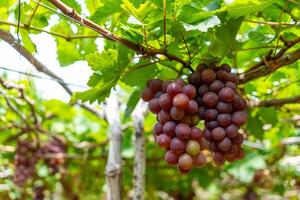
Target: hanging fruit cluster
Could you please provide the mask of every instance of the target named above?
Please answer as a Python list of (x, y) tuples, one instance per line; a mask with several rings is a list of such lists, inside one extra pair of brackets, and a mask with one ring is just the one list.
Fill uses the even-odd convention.
[(15, 166), (14, 181), (16, 185), (20, 186), (24, 185), (26, 181), (36, 175), (36, 165), (40, 160), (45, 162), (45, 163), (49, 168), (51, 173), (54, 174), (59, 172), (59, 168), (64, 162), (64, 156), (65, 148), (64, 144), (56, 139), (54, 139), (39, 147), (38, 149), (37, 145), (32, 141), (28, 140), (17, 141), (17, 146), (14, 165)]
[[(231, 73), (231, 68), (226, 64), (221, 65), (221, 67), (214, 66), (209, 68), (204, 64), (200, 64), (197, 68), (188, 78), (188, 83), (181, 79), (170, 81), (163, 81), (159, 79), (148, 80), (147, 85), (142, 94), (142, 99), (148, 103), (149, 110), (156, 115), (158, 121), (155, 125), (153, 130), (156, 143), (161, 147), (167, 150), (165, 157), (166, 162), (173, 165), (177, 165), (178, 169), (183, 173), (188, 173), (193, 167), (201, 167), (205, 165), (207, 161), (206, 156), (202, 151), (206, 149), (212, 152), (214, 162), (218, 165), (222, 165), (227, 161), (231, 162), (235, 160), (243, 158), (244, 152), (241, 146), (244, 139), (239, 132), (239, 127), (245, 123), (247, 119), (247, 114), (245, 110), (247, 105), (246, 101), (239, 96), (236, 89), (238, 78), (235, 74)], [(204, 120), (205, 127), (203, 131), (196, 127), (200, 120)]]

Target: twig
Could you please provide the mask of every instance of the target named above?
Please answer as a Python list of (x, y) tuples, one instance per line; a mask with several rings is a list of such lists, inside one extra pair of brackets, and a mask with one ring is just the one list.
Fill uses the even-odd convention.
[[(32, 20), (39, 6), (39, 4), (37, 4), (34, 9), (27, 24), (28, 27), (30, 27)], [(38, 1), (40, 2), (41, 0)]]
[(163, 21), (164, 25), (163, 23), (164, 37), (164, 47), (166, 47), (166, 0), (163, 0)]
[(299, 24), (282, 23), (278, 22), (270, 22), (260, 21), (256, 21), (247, 19), (243, 20), (250, 23), (260, 24), (274, 26), (288, 26), (292, 27), (299, 26)]
[(242, 49), (234, 50), (230, 51), (232, 52), (247, 51), (249, 51), (259, 49), (269, 49), (276, 48), (279, 46), (263, 46), (259, 47), (254, 47)]

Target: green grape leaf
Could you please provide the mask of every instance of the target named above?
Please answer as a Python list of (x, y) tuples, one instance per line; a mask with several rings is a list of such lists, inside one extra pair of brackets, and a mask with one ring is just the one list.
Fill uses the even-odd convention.
[(126, 109), (125, 112), (125, 117), (130, 117), (130, 116), (132, 112), (136, 106), (140, 98), (140, 93), (141, 93), (139, 89), (137, 90), (135, 90), (131, 95), (127, 103)]
[(232, 19), (228, 20), (228, 22), (221, 26), (216, 28), (215, 36), (215, 40), (210, 47), (210, 53), (214, 56), (219, 58), (223, 58), (229, 51), (234, 49), (237, 45), (237, 43), (235, 39), (243, 20), (243, 18), (239, 18), (235, 19)]
[(29, 36), (28, 32), (25, 30), (20, 30), (20, 34), (22, 39), (22, 42), (25, 48), (31, 53), (35, 53), (37, 50), (36, 51), (36, 46), (33, 42)]

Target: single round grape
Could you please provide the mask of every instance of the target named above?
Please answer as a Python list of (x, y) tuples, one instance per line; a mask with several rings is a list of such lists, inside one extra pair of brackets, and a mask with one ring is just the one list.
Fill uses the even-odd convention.
[(175, 136), (175, 133), (176, 123), (172, 121), (170, 121), (166, 122), (163, 126), (163, 132), (169, 136), (172, 137), (174, 134)]
[(222, 81), (225, 82), (228, 80), (229, 73), (228, 73), (224, 70), (220, 70), (216, 72), (216, 75), (217, 79)]
[(168, 151), (165, 155), (165, 160), (168, 164), (172, 165), (176, 165), (178, 162), (179, 156), (175, 153), (172, 151)]
[(236, 144), (232, 144), (230, 148), (230, 149), (225, 152), (226, 157), (233, 157), (238, 153), (239, 149), (237, 145)]
[(147, 85), (154, 93), (161, 90), (161, 88), (162, 80), (158, 79), (151, 79), (153, 80), (149, 80), (147, 84)]
[(225, 84), (225, 87), (228, 87), (234, 90), (236, 90), (236, 85), (233, 83), (229, 81), (228, 80)]
[(201, 152), (193, 158), (193, 165), (196, 167), (202, 167), (207, 163), (207, 159), (205, 155)]
[(218, 102), (216, 107), (219, 113), (230, 113), (232, 111), (232, 107), (231, 103), (227, 103), (220, 101)]
[(229, 126), (225, 128), (226, 136), (229, 138), (233, 138), (237, 136), (238, 134), (238, 130), (239, 130), (237, 126), (233, 124), (230, 124)]
[(171, 138), (167, 135), (163, 133), (163, 134), (158, 135), (156, 139), (157, 144), (161, 147), (167, 149), (169, 148), (171, 140)]
[(186, 124), (181, 123), (177, 125), (175, 130), (176, 136), (180, 139), (185, 139), (189, 138), (190, 134), (191, 134), (191, 130), (189, 126)]
[(201, 76), (202, 81), (208, 84), (212, 83), (216, 78), (216, 73), (211, 69), (206, 69), (202, 71)]
[(220, 127), (218, 127), (214, 129), (211, 131), (211, 136), (214, 140), (218, 140), (219, 141), (223, 139), (224, 139), (224, 138), (226, 134), (224, 129)]
[(177, 79), (173, 82), (177, 83), (182, 87), (186, 84), (184, 80), (180, 78)]
[(196, 71), (201, 72), (207, 68), (207, 65), (205, 63), (202, 63), (198, 64), (198, 65), (196, 69)]
[(156, 123), (154, 126), (154, 127), (153, 131), (155, 135), (159, 135), (163, 133), (163, 125), (159, 123)]
[(244, 158), (245, 154), (244, 149), (242, 148), (240, 148), (235, 157), (235, 158), (240, 160), (240, 159)]
[(242, 101), (240, 97), (236, 94), (232, 102), (231, 102), (233, 109), (234, 110), (238, 110), (239, 106), (240, 106), (241, 102)]
[(205, 107), (201, 107), (203, 106), (199, 107), (198, 112), (199, 117), (200, 119), (204, 119), (205, 117), (205, 109), (206, 111)]
[(181, 92), (182, 90), (182, 88), (180, 84), (173, 82), (169, 84), (167, 88), (167, 93), (172, 97)]
[(171, 108), (172, 106), (172, 100), (171, 96), (167, 93), (162, 94), (159, 98), (159, 104), (161, 108), (166, 110)]
[(176, 137), (175, 137), (171, 140), (170, 144), (170, 148), (174, 153), (179, 154), (183, 153), (185, 150), (185, 142)]
[(219, 165), (223, 165), (225, 162), (225, 158), (223, 153), (219, 152), (215, 152), (213, 155), (213, 159), (215, 163), (215, 164)]
[(156, 114), (160, 112), (161, 108), (159, 104), (159, 100), (158, 98), (154, 98), (150, 100), (148, 104), (148, 107), (151, 112)]
[(205, 139), (206, 138), (209, 142), (212, 138), (211, 137), (211, 131), (207, 130), (209, 129), (204, 129), (203, 135)]
[(245, 110), (247, 106), (247, 103), (245, 99), (241, 99), (240, 106), (239, 104), (238, 110)]
[(233, 84), (237, 84), (239, 81), (239, 79), (237, 75), (235, 74), (229, 73), (228, 78), (229, 81), (235, 83)]
[(209, 90), (210, 91), (216, 93), (218, 93), (223, 87), (224, 89), (224, 85), (223, 82), (219, 80), (215, 80), (211, 85), (210, 83)]
[(234, 99), (235, 95), (235, 91), (232, 89), (228, 87), (223, 87), (225, 88), (221, 89), (218, 95), (219, 99), (225, 102), (232, 102)]
[(235, 144), (239, 145), (243, 143), (244, 138), (242, 134), (238, 134), (237, 136), (231, 139), (231, 141), (234, 145)]
[(195, 126), (199, 123), (200, 119), (198, 115), (197, 114), (193, 114), (192, 116), (191, 114), (191, 124), (189, 125), (194, 126)]
[(230, 149), (232, 144), (230, 138), (229, 140), (226, 136), (223, 140), (218, 143), (218, 145), (217, 145), (220, 150), (225, 151), (229, 150)]
[(190, 115), (185, 115), (185, 116), (177, 122), (181, 123), (188, 124), (186, 125), (192, 126), (193, 122), (192, 121), (192, 116)]
[(182, 169), (186, 169), (187, 170), (192, 168), (193, 164), (193, 160), (191, 156), (189, 154), (186, 153), (182, 154), (179, 158), (178, 162), (178, 166)]
[(209, 145), (209, 142), (206, 138), (202, 137), (200, 143), (200, 150), (202, 151), (206, 149), (208, 149)]
[(189, 140), (186, 145), (186, 151), (189, 155), (193, 156), (197, 155), (200, 151), (200, 145), (197, 141), (191, 140)]
[(214, 129), (214, 128), (218, 127), (219, 123), (218, 125), (218, 121), (214, 120), (212, 121), (205, 121), (205, 127), (206, 127), (210, 130)]
[(147, 102), (151, 100), (154, 96), (154, 94), (151, 90), (150, 88), (145, 88), (142, 93), (142, 95), (141, 95), (143, 100)]
[(222, 69), (229, 73), (231, 72), (231, 67), (227, 64), (222, 64), (221, 67)]
[(197, 87), (201, 85), (202, 80), (201, 79), (201, 72), (196, 72), (198, 71), (194, 72), (190, 75), (190, 79), (192, 84)]
[(210, 142), (209, 149), (209, 150), (213, 152), (217, 152), (219, 150), (217, 146), (214, 142)]
[(167, 81), (163, 81), (161, 85), (161, 90), (164, 94), (165, 92), (166, 94), (167, 90), (168, 85), (172, 83), (172, 81), (166, 80)]
[(170, 111), (170, 115), (173, 120), (181, 120), (185, 115), (185, 114), (184, 110), (178, 108), (174, 106), (173, 106)]
[(161, 110), (158, 114), (157, 116), (159, 121), (161, 124), (165, 124), (167, 122), (171, 120), (171, 116), (170, 116), (169, 112), (165, 111), (166, 110)]
[(186, 110), (188, 113), (193, 114), (197, 112), (198, 110), (198, 105), (196, 101), (194, 100), (190, 100), (188, 104), (188, 108)]
[(200, 141), (200, 139), (201, 139), (203, 134), (201, 130), (202, 129), (200, 129), (196, 127), (191, 127), (191, 133), (190, 138), (193, 140)]
[(216, 109), (206, 109), (204, 112), (204, 119), (207, 120), (215, 120), (217, 118), (218, 112)]
[(247, 120), (247, 115), (246, 111), (236, 111), (238, 112), (234, 112), (232, 115), (232, 122), (238, 126), (241, 126), (245, 124)]
[(199, 88), (198, 90), (199, 96), (202, 96), (208, 92), (208, 90), (209, 90), (207, 85), (206, 84), (202, 84)]
[(196, 95), (196, 90), (195, 86), (194, 86), (190, 84), (183, 86), (182, 91), (182, 93), (186, 95), (186, 97), (187, 95), (189, 99), (193, 99)]
[(183, 109), (187, 109), (189, 105), (189, 99), (185, 94), (179, 93), (181, 94), (176, 94), (178, 95), (174, 96), (173, 101), (173, 105), (179, 108)]
[(215, 107), (217, 105), (219, 97), (218, 99), (218, 95), (217, 95), (213, 92), (206, 92), (208, 93), (204, 94), (203, 99), (202, 99), (205, 105), (209, 107)]
[(192, 168), (188, 169), (182, 169), (178, 164), (177, 166), (178, 172), (179, 170), (181, 174), (186, 174), (190, 172)]
[(231, 124), (231, 115), (229, 114), (218, 114), (217, 120), (219, 125), (223, 127), (225, 127)]

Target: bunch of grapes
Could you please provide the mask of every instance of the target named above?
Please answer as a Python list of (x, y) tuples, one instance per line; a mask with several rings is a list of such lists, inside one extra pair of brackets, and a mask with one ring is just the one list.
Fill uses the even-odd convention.
[(34, 195), (34, 200), (43, 200), (45, 197), (45, 193), (44, 195), (45, 188), (42, 186), (38, 186), (40, 187), (36, 187), (33, 189)]
[[(231, 68), (226, 64), (221, 65), (221, 67), (211, 66), (210, 68), (204, 64), (200, 64), (197, 68), (188, 78), (189, 85), (184, 80), (180, 79), (173, 81), (163, 81), (159, 79), (148, 80), (147, 85), (142, 94), (142, 99), (148, 103), (149, 110), (153, 113), (157, 115), (157, 122), (154, 127), (153, 131), (156, 143), (161, 147), (167, 150), (165, 157), (166, 162), (170, 164), (177, 165), (178, 169), (183, 173), (189, 172), (193, 166), (200, 167), (204, 166), (207, 161), (205, 154), (201, 151), (207, 149), (213, 153), (213, 160), (218, 165), (222, 165), (227, 161), (231, 162), (244, 157), (244, 151), (241, 145), (244, 139), (238, 128), (243, 125), (247, 119), (247, 114), (245, 110), (247, 105), (246, 101), (239, 96), (236, 89), (237, 88), (238, 78), (235, 74), (231, 73)], [(203, 132), (197, 126), (200, 120), (204, 120), (205, 128)]]
[(38, 151), (39, 156), (42, 160), (43, 158), (45, 162), (49, 167), (52, 174), (59, 172), (59, 165), (63, 164), (64, 163), (64, 159), (65, 147), (63, 143), (56, 139), (54, 139), (49, 142), (43, 145)]
[(198, 91), (197, 101), (199, 106), (199, 118), (205, 121), (205, 129), (202, 135), (210, 142), (209, 149), (213, 154), (213, 160), (217, 165), (221, 165), (225, 163), (225, 161), (233, 162), (235, 160), (244, 158), (244, 151), (241, 145), (244, 139), (241, 133), (239, 133), (239, 127), (245, 124), (247, 119), (247, 114), (245, 110), (247, 106), (247, 102), (238, 95), (237, 90), (238, 76), (232, 73), (229, 65), (224, 64), (219, 67), (214, 66), (209, 68), (204, 64), (200, 64), (197, 68), (197, 70), (189, 76), (189, 82), (197, 87)]
[(17, 142), (17, 146), (14, 164), (15, 168), (14, 179), (15, 184), (19, 186), (21, 186), (29, 179), (35, 175), (35, 166), (38, 161), (38, 157), (36, 155), (36, 149), (34, 145), (30, 141), (24, 140), (23, 141), (19, 141)]
[(181, 78), (174, 81), (162, 81), (158, 79), (148, 80), (147, 87), (142, 94), (142, 100), (149, 102), (148, 105), (149, 109), (152, 113), (157, 114), (157, 122), (154, 127), (154, 134), (156, 143), (161, 147), (167, 150), (165, 157), (166, 162), (172, 165), (177, 165), (178, 169), (183, 173), (189, 172), (193, 166), (198, 167), (203, 167), (206, 163), (206, 156), (201, 151), (208, 148), (209, 142), (202, 136), (203, 134), (201, 130), (195, 126), (199, 123), (198, 104), (195, 99), (197, 92), (195, 86), (185, 83)]

